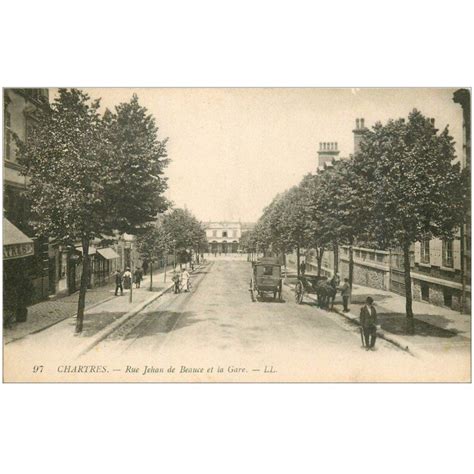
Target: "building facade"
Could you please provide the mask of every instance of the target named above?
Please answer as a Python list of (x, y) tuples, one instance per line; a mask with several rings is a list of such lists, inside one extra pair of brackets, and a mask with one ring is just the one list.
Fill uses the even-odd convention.
[[(14, 138), (16, 134), (21, 140), (27, 142), (32, 129), (38, 125), (40, 109), (49, 107), (49, 89), (4, 89), (3, 169), (4, 217), (8, 222), (4, 229), (4, 241), (8, 236), (9, 244), (4, 246), (4, 282), (11, 286), (23, 286), (29, 294), (28, 303), (32, 304), (50, 297), (74, 293), (79, 288), (82, 271), (82, 251), (78, 244), (69, 246), (54, 244), (46, 237), (37, 236), (31, 224), (31, 207), (26, 196), (28, 179), (21, 175)], [(132, 236), (113, 236), (108, 246), (103, 246), (100, 241), (92, 243), (89, 253), (91, 258), (90, 287), (108, 283), (115, 268), (122, 268), (132, 260), (136, 262), (139, 258), (132, 259)], [(20, 250), (28, 247), (28, 251), (20, 256)]]
[(10, 272), (26, 280), (31, 294), (30, 301), (34, 302), (39, 301), (47, 297), (51, 292), (50, 281), (49, 259), (52, 252), (47, 239), (36, 236), (31, 225), (30, 207), (26, 198), (27, 178), (20, 174), (20, 168), (14, 138), (16, 134), (22, 141), (27, 141), (32, 129), (37, 125), (39, 119), (38, 112), (42, 109), (49, 107), (49, 89), (4, 89), (3, 94), (4, 115), (3, 126), (3, 205), (4, 217), (32, 241), (33, 253), (24, 258), (6, 259), (4, 250), (4, 280)]
[(208, 246), (208, 251), (215, 255), (238, 253), (240, 249), (239, 245), (242, 232), (242, 224), (239, 222), (208, 222), (204, 224)]
[[(412, 281), (412, 292), (414, 300), (424, 301), (463, 312), (469, 313), (471, 308), (471, 251), (470, 247), (471, 227), (469, 210), (465, 223), (454, 238), (449, 240), (431, 239), (416, 243), (411, 247), (410, 266)], [(382, 250), (358, 247), (353, 247), (354, 272), (353, 276), (355, 284), (391, 291), (404, 295), (405, 291), (403, 256), (400, 249)], [(463, 135), (462, 156), (459, 157), (462, 168), (470, 168), (471, 157), (470, 104), (470, 92), (464, 88), (455, 92), (453, 101), (461, 105), (463, 112)], [(332, 166), (334, 162), (340, 159), (336, 143), (320, 143), (317, 161), (317, 172), (320, 173)], [(342, 246), (338, 256), (337, 268), (342, 277), (349, 274), (349, 247)], [(364, 134), (367, 130), (363, 118), (356, 119), (356, 125), (353, 131), (354, 141), (354, 154), (358, 153)], [(332, 274), (335, 268), (334, 253), (328, 249), (323, 256), (322, 273), (326, 275)], [(308, 271), (316, 271), (317, 265), (314, 251), (308, 250), (306, 257)], [(293, 254), (289, 261), (297, 261)]]
[[(469, 209), (464, 223), (454, 238), (449, 240), (429, 239), (416, 243), (414, 252), (415, 262), (415, 267), (412, 274), (414, 298), (450, 308), (461, 312), (470, 313), (471, 305), (471, 250), (470, 246), (471, 236), (471, 214)], [(459, 158), (462, 169), (470, 170), (471, 158), (471, 102), (470, 91), (466, 89), (458, 89), (453, 96), (453, 101), (462, 107), (463, 119), (462, 127), (463, 133), (462, 153)]]

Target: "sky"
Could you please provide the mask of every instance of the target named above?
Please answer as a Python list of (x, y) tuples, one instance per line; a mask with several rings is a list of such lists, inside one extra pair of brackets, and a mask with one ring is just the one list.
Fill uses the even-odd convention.
[(178, 207), (187, 207), (201, 221), (232, 221), (255, 222), (275, 195), (299, 183), (305, 174), (315, 172), (317, 165), (317, 153), (320, 142), (338, 142), (341, 157), (353, 153), (353, 133), (356, 118), (364, 118), (366, 127), (370, 127), (377, 121), (385, 122), (391, 118), (406, 117), (414, 107), (427, 116), (435, 118), (437, 127), (441, 129), (448, 125), (455, 140), (457, 153), (461, 155), (462, 137), (462, 109), (451, 100), (455, 88), (356, 89), (290, 88), (253, 88), (239, 89), (217, 88), (136, 88), (86, 88), (92, 99), (101, 98), (101, 106), (113, 109), (116, 104), (129, 100), (133, 93), (137, 93), (140, 102), (155, 117), (161, 139), (168, 137), (168, 154), (171, 161), (165, 172), (168, 179), (167, 197)]

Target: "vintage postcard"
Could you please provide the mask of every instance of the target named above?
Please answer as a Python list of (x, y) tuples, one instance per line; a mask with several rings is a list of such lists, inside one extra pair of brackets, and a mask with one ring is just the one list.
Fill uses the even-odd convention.
[(471, 382), (471, 89), (447, 88), (27, 88), (3, 88), (3, 382)]

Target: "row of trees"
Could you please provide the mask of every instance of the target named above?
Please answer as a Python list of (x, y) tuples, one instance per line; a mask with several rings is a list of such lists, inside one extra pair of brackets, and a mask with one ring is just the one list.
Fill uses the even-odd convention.
[(331, 248), (334, 252), (334, 263), (337, 271), (339, 245), (349, 245), (349, 279), (352, 286), (353, 274), (352, 245), (362, 244), (382, 249), (396, 248), (403, 250), (406, 296), (406, 312), (409, 330), (413, 330), (413, 320), (410, 263), (410, 251), (412, 244), (423, 239), (436, 238), (450, 239), (464, 221), (469, 206), (470, 192), (469, 169), (461, 170), (459, 163), (455, 163), (454, 143), (447, 127), (439, 133), (432, 122), (415, 109), (407, 119), (389, 120), (386, 124), (378, 123), (365, 133), (359, 152), (349, 159), (336, 161), (322, 173), (305, 176), (299, 185), (277, 196), (264, 211), (255, 228), (244, 239), (248, 251), (269, 250), (283, 254), (296, 251), (299, 274), (300, 249), (315, 249), (319, 275), (324, 251)]
[(178, 263), (184, 263), (190, 259), (193, 254), (200, 255), (207, 247), (206, 233), (200, 222), (187, 209), (173, 209), (169, 213), (165, 213), (152, 223), (148, 224), (144, 230), (137, 237), (137, 243), (138, 249), (143, 258), (151, 264), (150, 273), (152, 279), (153, 268), (153, 264), (171, 253), (178, 257)]
[(84, 310), (89, 270), (89, 247), (92, 240), (118, 232), (138, 233), (149, 222), (155, 221), (157, 216), (168, 208), (168, 203), (163, 195), (167, 185), (163, 172), (168, 163), (165, 140), (159, 140), (155, 120), (139, 102), (135, 94), (129, 102), (118, 104), (113, 111), (107, 110), (100, 115), (100, 100), (91, 100), (88, 95), (77, 89), (60, 89), (57, 97), (47, 110), (38, 110), (42, 117), (28, 135), (26, 143), (15, 137), (19, 152), (19, 160), (24, 175), (28, 177), (28, 195), (34, 220), (33, 225), (38, 235), (49, 237), (51, 242), (74, 246), (77, 241), (82, 243), (83, 265), (78, 304), (76, 332), (82, 332)]

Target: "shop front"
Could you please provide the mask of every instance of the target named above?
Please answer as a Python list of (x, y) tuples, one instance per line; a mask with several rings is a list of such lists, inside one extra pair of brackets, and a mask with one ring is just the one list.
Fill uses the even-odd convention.
[(96, 256), (94, 264), (93, 273), (94, 286), (100, 286), (108, 284), (112, 281), (112, 276), (113, 272), (119, 268), (119, 260), (120, 256), (113, 249), (108, 247), (109, 248), (101, 248), (97, 249)]
[(3, 307), (3, 317), (4, 325), (14, 322), (24, 322), (27, 318), (27, 307), (31, 302), (33, 295), (33, 287), (30, 273), (34, 262), (33, 258), (34, 254), (34, 242), (16, 227), (7, 219), (3, 217), (3, 296), (4, 300)]

